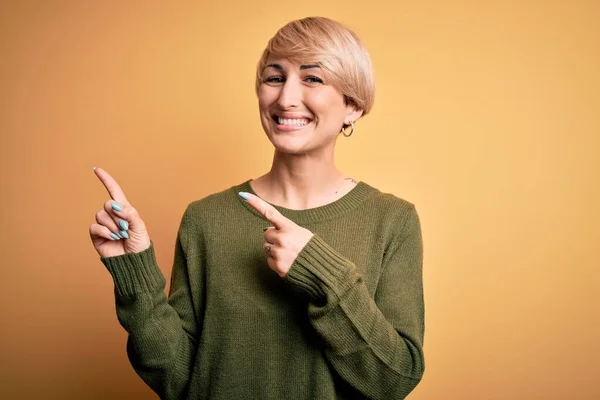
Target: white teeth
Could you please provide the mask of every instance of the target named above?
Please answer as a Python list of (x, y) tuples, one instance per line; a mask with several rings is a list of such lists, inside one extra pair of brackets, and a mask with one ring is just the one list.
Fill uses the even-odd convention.
[(309, 119), (283, 119), (279, 117), (277, 117), (277, 119), (278, 123), (282, 125), (295, 126), (301, 126), (305, 125), (309, 123)]

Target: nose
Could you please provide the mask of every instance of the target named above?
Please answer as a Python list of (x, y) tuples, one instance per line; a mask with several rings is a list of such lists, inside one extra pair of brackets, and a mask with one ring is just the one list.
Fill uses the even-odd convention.
[(302, 99), (302, 89), (298, 79), (292, 77), (288, 77), (285, 82), (280, 91), (278, 101), (278, 105), (283, 109), (287, 109), (294, 108), (298, 107), (301, 103)]

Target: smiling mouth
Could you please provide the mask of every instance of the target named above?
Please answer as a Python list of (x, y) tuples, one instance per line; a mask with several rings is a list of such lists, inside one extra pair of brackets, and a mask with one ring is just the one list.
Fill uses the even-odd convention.
[(306, 125), (310, 123), (312, 120), (307, 118), (282, 118), (276, 115), (273, 115), (272, 118), (278, 125), (284, 126), (297, 127), (301, 127)]

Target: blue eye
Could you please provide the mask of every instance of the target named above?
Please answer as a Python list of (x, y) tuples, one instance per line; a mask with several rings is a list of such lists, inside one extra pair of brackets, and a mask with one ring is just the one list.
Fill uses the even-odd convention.
[(265, 79), (264, 82), (269, 83), (283, 83), (284, 80), (282, 76), (272, 76)]
[(323, 80), (315, 76), (309, 76), (304, 79), (310, 83), (323, 83)]

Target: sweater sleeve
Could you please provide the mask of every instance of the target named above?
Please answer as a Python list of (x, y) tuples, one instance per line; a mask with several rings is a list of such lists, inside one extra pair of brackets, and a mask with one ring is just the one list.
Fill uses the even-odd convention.
[(371, 297), (361, 275), (354, 264), (328, 245), (321, 237), (315, 234), (297, 257), (286, 278), (306, 291), (311, 299), (308, 309), (310, 321), (325, 344), (325, 355), (334, 369), (350, 386), (367, 398), (378, 399), (400, 399), (406, 397), (420, 381), (424, 370), (423, 344), (424, 334), (424, 309), (422, 279), (422, 242), (420, 221), (413, 205), (400, 223), (402, 229), (389, 244), (383, 257), (382, 270), (374, 298)]
[(163, 399), (182, 399), (187, 390), (197, 345), (197, 322), (194, 314), (189, 285), (186, 260), (180, 227), (176, 243), (169, 298), (165, 294), (164, 289), (166, 281), (156, 262), (153, 243), (143, 252), (101, 259), (113, 278), (116, 301), (116, 311), (119, 322), (128, 333), (127, 348), (128, 357), (136, 373)]

